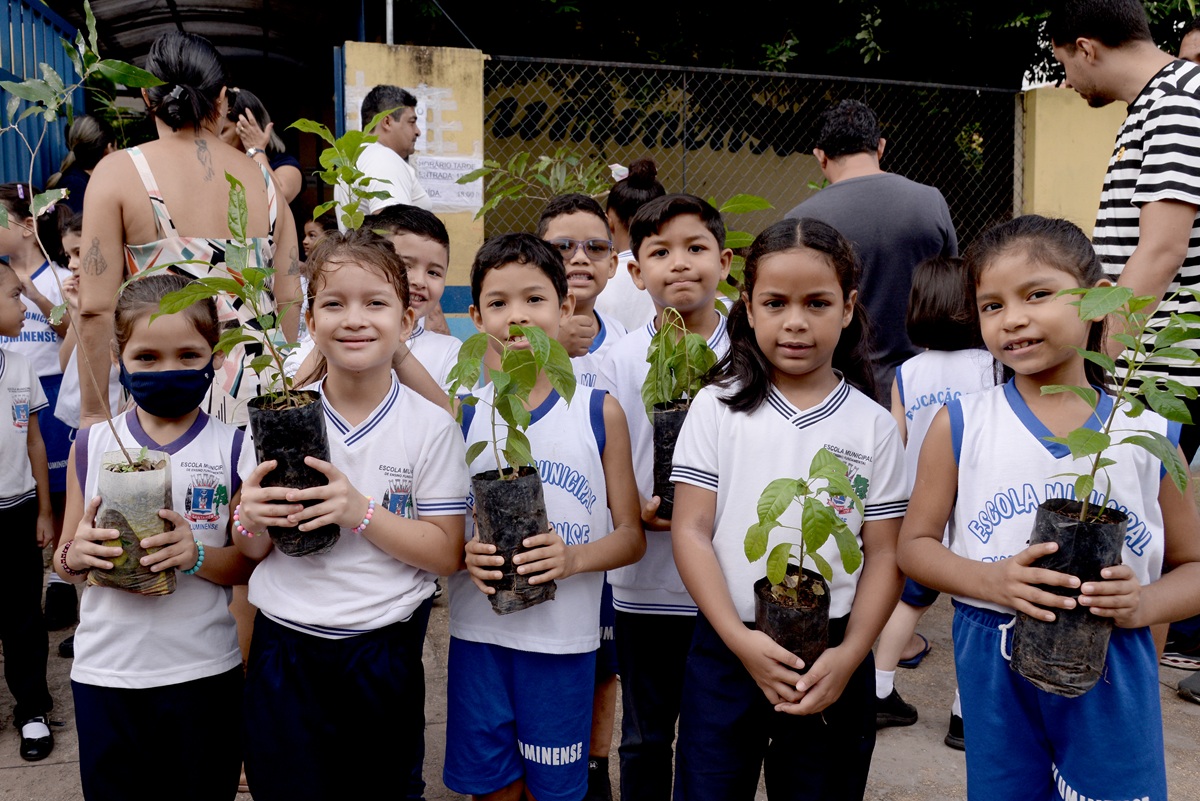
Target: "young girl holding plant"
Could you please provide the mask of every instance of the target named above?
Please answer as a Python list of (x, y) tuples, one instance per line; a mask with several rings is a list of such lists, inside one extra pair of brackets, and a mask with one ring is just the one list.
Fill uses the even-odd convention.
[[(862, 798), (875, 739), (873, 661), (869, 652), (900, 592), (901, 578), (895, 562), (896, 536), (907, 499), (902, 440), (893, 421), (873, 400), (872, 372), (865, 355), (866, 326), (857, 295), (858, 264), (849, 243), (825, 223), (804, 219), (782, 221), (764, 230), (752, 244), (746, 263), (744, 292), (730, 313), (730, 350), (719, 366), (721, 379), (696, 395), (676, 446), (672, 478), (677, 484), (671, 539), (680, 573), (700, 612), (685, 674), (676, 766), (676, 792), (690, 799), (753, 799), (764, 760), (769, 798)], [(819, 550), (832, 567), (829, 648), (810, 666), (754, 628), (753, 583), (764, 575), (764, 564), (747, 562), (744, 545), (747, 529), (758, 520), (756, 504), (762, 490), (774, 479), (804, 477), (815, 454), (824, 448), (842, 459), (864, 505), (865, 515), (849, 502), (833, 506), (857, 538), (865, 555), (861, 569), (848, 574), (832, 540)], [(800, 526), (799, 509), (784, 514), (787, 525)], [(785, 541), (777, 529), (771, 541)]]
[[(242, 505), (235, 513), (238, 549), (260, 563), (250, 582), (249, 601), (258, 608), (247, 671), (245, 772), (256, 799), (319, 799), (373, 795), (400, 776), (406, 780), (421, 763), (424, 724), (423, 623), (438, 575), (454, 573), (462, 558), (467, 486), (464, 442), (452, 416), (400, 384), (392, 373), (392, 359), (414, 325), (404, 265), (388, 241), (369, 231), (327, 234), (309, 259), (307, 324), (321, 358), (315, 388), (322, 395), (331, 453), (330, 463), (307, 456), (306, 463), (328, 477), (328, 485), (307, 489), (261, 486), (275, 461), (257, 464), (252, 447), (242, 453), (246, 479)], [(311, 530), (327, 524), (340, 526), (340, 538), (327, 552), (294, 558), (272, 548), (266, 526)]]
[[(140, 560), (155, 573), (175, 567), (177, 583), (174, 593), (153, 598), (105, 586), (89, 586), (84, 590), (71, 675), (79, 740), (81, 781), (86, 799), (155, 799), (164, 795), (193, 799), (232, 798), (237, 789), (241, 753), (235, 726), (240, 717), (241, 661), (233, 618), (229, 615), (230, 584), (246, 582), (252, 565), (230, 545), (230, 504), (236, 504), (240, 482), (235, 468), (243, 442), (242, 433), (199, 410), (221, 356), (212, 354), (220, 333), (215, 305), (206, 299), (178, 313), (155, 317), (163, 297), (188, 285), (185, 278), (159, 274), (129, 285), (118, 298), (115, 317), (116, 349), (123, 382), (137, 406), (113, 421), (120, 443), (105, 423), (80, 431), (71, 452), (64, 541), (52, 558), (58, 574), (67, 582), (82, 583), (91, 571), (109, 571), (123, 548), (103, 544), (120, 536), (114, 529), (94, 527), (101, 501), (96, 486), (106, 464), (121, 460), (121, 443), (135, 460), (144, 447), (169, 454), (172, 507), (158, 511), (169, 530), (141, 540), (144, 549), (159, 549)], [(115, 766), (134, 764), (151, 754), (159, 779)]]
[[(954, 643), (965, 730), (968, 798), (1167, 798), (1156, 652), (1147, 625), (1183, 618), (1200, 610), (1200, 525), (1192, 495), (1177, 490), (1159, 459), (1138, 446), (1117, 444), (1104, 451), (1114, 462), (1097, 475), (1097, 502), (1111, 488), (1113, 505), (1128, 512), (1129, 524), (1121, 564), (1102, 569), (1103, 580), (1083, 582), (1076, 576), (1036, 567), (1034, 561), (1057, 550), (1057, 543), (1028, 544), (1037, 506), (1048, 497), (1072, 497), (1070, 474), (1090, 472), (1090, 459), (1073, 459), (1066, 446), (1046, 440), (1083, 427), (1099, 431), (1115, 400), (1101, 391), (1095, 409), (1075, 393), (1042, 394), (1051, 384), (1101, 388), (1109, 381), (1101, 366), (1080, 356), (1079, 348), (1104, 352), (1104, 320), (1083, 321), (1063, 290), (1105, 283), (1101, 265), (1084, 232), (1067, 221), (1025, 216), (982, 233), (965, 254), (985, 345), (1013, 377), (1005, 386), (955, 399), (937, 413), (921, 450), (917, 478), (901, 536), (900, 565), (915, 580), (955, 596)], [(1115, 622), (1102, 681), (1079, 697), (1065, 698), (1039, 689), (1009, 668), (1014, 610), (1046, 622), (1079, 604)], [(1180, 427), (1147, 410), (1134, 419), (1119, 413), (1110, 432), (1119, 443), (1121, 433), (1149, 429), (1177, 443)], [(1066, 588), (1072, 597), (1051, 593), (1049, 587)], [(949, 521), (949, 547), (941, 541)]]

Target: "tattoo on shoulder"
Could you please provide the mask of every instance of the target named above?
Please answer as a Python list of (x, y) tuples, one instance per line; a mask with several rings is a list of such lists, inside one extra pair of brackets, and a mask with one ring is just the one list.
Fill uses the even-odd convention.
[(299, 275), (301, 271), (300, 263), (298, 257), (298, 252), (297, 248), (293, 246), (290, 250), (288, 256), (289, 265), (287, 271), (288, 275)]
[(108, 266), (100, 248), (100, 238), (94, 237), (88, 250), (84, 256), (82, 262), (82, 269), (85, 274), (100, 276), (106, 271)]
[(195, 141), (197, 146), (197, 158), (201, 165), (205, 167), (205, 173), (204, 180), (209, 183), (214, 177), (213, 159), (212, 155), (208, 148), (206, 140), (197, 138)]

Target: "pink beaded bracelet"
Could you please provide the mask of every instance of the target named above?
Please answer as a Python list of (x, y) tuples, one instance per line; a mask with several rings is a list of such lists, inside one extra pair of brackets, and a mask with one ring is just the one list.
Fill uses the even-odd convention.
[(69, 567), (67, 563), (67, 554), (74, 540), (69, 540), (64, 545), (60, 553), (60, 564), (67, 575), (72, 576), (82, 576), (88, 574), (88, 569), (77, 571)]
[(374, 498), (368, 495), (368, 508), (364, 517), (360, 525), (359, 525), (352, 530), (354, 534), (361, 534), (368, 526), (373, 516), (376, 504)]
[(257, 534), (247, 529), (241, 525), (240, 518), (241, 504), (239, 503), (235, 508), (233, 514), (233, 522), (235, 530), (240, 534), (247, 537), (253, 537)]

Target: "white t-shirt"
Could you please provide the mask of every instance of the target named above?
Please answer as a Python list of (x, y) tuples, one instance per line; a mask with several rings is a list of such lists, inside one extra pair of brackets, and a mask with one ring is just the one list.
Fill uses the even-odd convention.
[[(586, 544), (609, 534), (606, 482), (601, 458), (605, 440), (603, 405), (606, 393), (580, 385), (569, 405), (554, 391), (531, 415), (533, 421), (527, 431), (542, 483), (548, 520), (567, 545)], [(558, 581), (554, 600), (508, 615), (498, 616), (464, 569), (450, 577), (450, 632), (453, 637), (537, 653), (587, 653), (600, 647), (598, 621), (603, 578), (600, 572), (581, 573)], [(476, 394), (480, 399), (476, 407), (463, 406), (466, 443), (491, 440), (490, 413), (493, 386), (489, 384)], [(497, 468), (494, 452), (486, 448), (471, 465), (470, 475)], [(473, 538), (472, 516), (467, 515), (466, 539)]]
[(620, 322), (626, 329), (630, 331), (650, 323), (655, 317), (655, 306), (648, 292), (637, 288), (628, 269), (628, 264), (635, 259), (631, 251), (623, 251), (618, 254), (618, 267), (614, 276), (607, 284), (596, 300), (595, 309), (599, 312)]
[[(372, 214), (387, 206), (398, 204), (412, 205), (432, 212), (432, 200), (418, 181), (415, 169), (391, 149), (377, 142), (367, 145), (357, 162), (357, 168), (372, 179), (366, 188), (368, 192), (383, 191), (388, 193), (387, 197), (373, 198), (360, 202), (360, 209), (366, 215)], [(340, 182), (335, 189), (335, 197), (341, 205), (349, 201), (349, 192)], [(339, 230), (345, 232), (339, 213), (338, 218)]]
[[(23, 294), (22, 299), (26, 308), (24, 325), (18, 337), (0, 337), (0, 346), (10, 352), (21, 353), (30, 361), (39, 377), (61, 374), (58, 355), (61, 339), (32, 300)], [(49, 263), (45, 263), (32, 275), (32, 282), (39, 292), (55, 306), (59, 305), (64, 301), (58, 283), (70, 276), (70, 271)], [(58, 282), (51, 271), (51, 266), (58, 273)]]
[[(416, 519), (465, 514), (467, 481), (464, 442), (452, 416), (400, 384), (393, 375), (392, 386), (380, 404), (359, 425), (351, 426), (327, 401), (323, 401), (332, 463), (342, 470), (357, 490), (376, 499), (377, 509)], [(273, 548), (252, 574), (249, 586), (249, 601), (278, 623), (314, 636), (333, 639), (354, 636), (409, 619), (418, 606), (434, 592), (435, 575), (398, 560), (346, 527), (334, 547), (325, 553), (293, 558)], [(258, 461), (251, 443), (243, 451), (241, 467), (248, 475)]]
[[(634, 471), (639, 494), (647, 499), (653, 496), (653, 428), (642, 400), (642, 386), (649, 371), (646, 355), (656, 328), (653, 322), (631, 331), (612, 346), (600, 368), (597, 385), (613, 394), (620, 403), (627, 419), (631, 441)], [(613, 588), (614, 607), (620, 611), (650, 614), (695, 615), (696, 607), (686, 590), (675, 565), (669, 532), (647, 531), (647, 552), (639, 562), (608, 572), (608, 579)], [(709, 346), (721, 359), (729, 348), (726, 319), (723, 315), (708, 340)]]
[[(81, 421), (81, 401), (80, 372), (78, 362), (78, 346), (70, 354), (68, 363), (63, 373), (63, 377), (56, 405), (53, 411), (55, 417), (71, 428), (78, 429)], [(104, 365), (109, 368), (108, 383), (109, 402), (113, 415), (117, 414), (122, 401), (122, 389), (119, 378), (119, 368), (107, 361)]]
[[(746, 559), (744, 542), (747, 529), (758, 521), (757, 503), (763, 489), (774, 479), (806, 477), (816, 451), (825, 449), (848, 464), (847, 475), (863, 503), (865, 515), (860, 516), (855, 506), (841, 495), (827, 502), (848, 525), (861, 548), (861, 525), (866, 521), (902, 517), (907, 509), (908, 491), (901, 438), (893, 419), (881, 406), (842, 380), (818, 405), (802, 410), (795, 407), (773, 386), (766, 401), (750, 414), (732, 411), (720, 398), (729, 391), (706, 386), (694, 400), (677, 441), (671, 479), (716, 492), (713, 546), (738, 614), (744, 622), (754, 622), (753, 584), (766, 574), (766, 556), (753, 564)], [(817, 552), (832, 566), (830, 618), (840, 618), (850, 613), (862, 567), (847, 575), (832, 536)], [(794, 504), (780, 516), (783, 526), (800, 527), (802, 506)], [(768, 549), (799, 535), (781, 527), (771, 532)]]
[[(1037, 419), (1011, 381), (1002, 386), (956, 399), (947, 404), (950, 416), (952, 445), (958, 466), (958, 494), (950, 525), (950, 548), (956, 554), (975, 561), (993, 562), (1011, 557), (1027, 547), (1037, 507), (1048, 498), (1074, 498), (1073, 476), (1061, 474), (1090, 472), (1089, 459), (1072, 459), (1068, 447), (1043, 440), (1052, 433)], [(1143, 586), (1160, 577), (1164, 550), (1163, 521), (1157, 497), (1165, 468), (1158, 459), (1136, 445), (1114, 445), (1104, 454), (1118, 462), (1098, 473), (1091, 501), (1100, 503), (1110, 480), (1116, 496), (1108, 504), (1130, 515), (1121, 560), (1132, 568)], [(1154, 430), (1178, 445), (1180, 427), (1147, 410), (1133, 420), (1121, 413), (1110, 432), (1115, 442), (1123, 439), (1123, 432)], [(1013, 609), (967, 597), (957, 597), (963, 602), (1012, 615)], [(1114, 402), (1111, 396), (1102, 395), (1096, 411), (1100, 419), (1106, 419)], [(1100, 422), (1093, 416), (1087, 426), (1097, 430)]]
[(30, 417), (48, 407), (48, 402), (33, 367), (26, 357), (7, 348), (0, 349), (0, 388), (3, 403), (11, 413), (0, 420), (0, 494), (0, 509), (10, 508), (36, 497), (36, 486), (28, 454), (28, 432)]
[(584, 355), (572, 358), (572, 365), (578, 385), (593, 387), (597, 385), (599, 369), (607, 353), (616, 342), (628, 332), (620, 322), (594, 310), (594, 314), (599, 325), (599, 329), (588, 352)]
[(422, 319), (418, 321), (407, 343), (413, 356), (417, 358), (443, 390), (449, 390), (448, 372), (455, 366), (462, 343), (457, 337), (426, 330)]
[[(83, 590), (71, 680), (104, 687), (141, 689), (177, 684), (223, 673), (242, 664), (235, 623), (228, 610), (232, 589), (177, 570), (175, 593), (154, 598), (107, 587), (87, 586)], [(189, 430), (174, 442), (162, 446), (150, 439), (138, 421), (136, 409), (114, 418), (114, 424), (126, 446), (142, 446), (169, 453), (173, 509), (189, 521), (193, 537), (211, 548), (229, 545), (229, 502), (241, 487), (236, 465), (243, 442), (243, 432), (201, 412)], [(97, 425), (79, 432), (75, 443), (76, 473), (85, 501), (97, 495), (97, 480), (106, 455), (119, 449), (108, 426)]]
[(895, 380), (905, 412), (907, 437), (906, 456), (910, 491), (915, 481), (919, 453), (926, 434), (938, 410), (946, 403), (963, 395), (995, 387), (1001, 374), (999, 366), (988, 351), (980, 349), (966, 349), (955, 351), (925, 351), (902, 363), (895, 371)]

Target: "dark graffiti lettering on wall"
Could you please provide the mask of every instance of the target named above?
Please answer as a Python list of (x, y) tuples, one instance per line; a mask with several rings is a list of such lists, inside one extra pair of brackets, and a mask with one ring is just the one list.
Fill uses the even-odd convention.
[(488, 120), (493, 138), (502, 141), (516, 136), (526, 142), (544, 137), (553, 142), (589, 143), (598, 147), (639, 145), (646, 148), (672, 148), (680, 146), (691, 152), (705, 148), (733, 153), (746, 149), (757, 156), (772, 150), (780, 157), (807, 152), (806, 142), (811, 142), (811, 113), (783, 113), (753, 99), (725, 98), (727, 104), (718, 111), (706, 109), (672, 110), (632, 107), (616, 111), (610, 102), (563, 100), (558, 102), (539, 99), (524, 102), (510, 95), (493, 100)]

